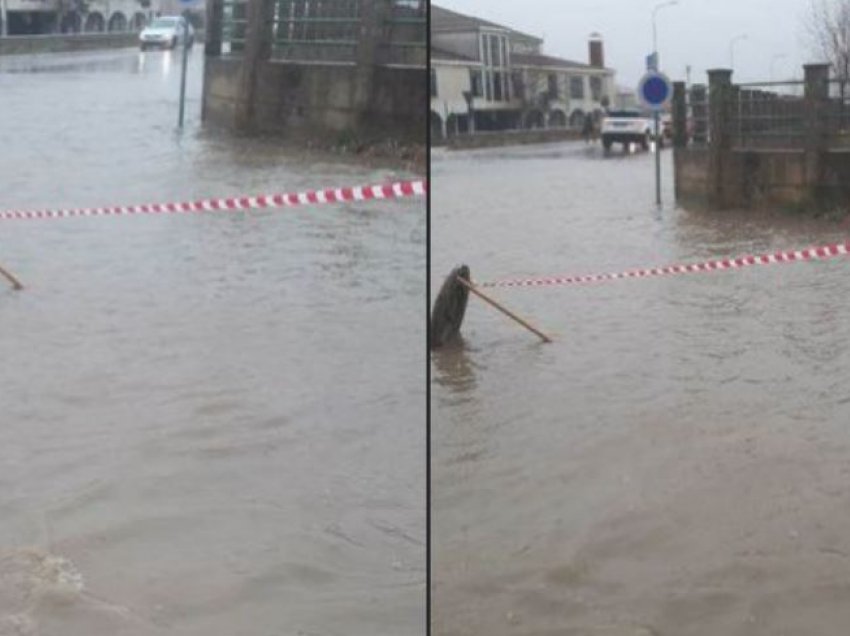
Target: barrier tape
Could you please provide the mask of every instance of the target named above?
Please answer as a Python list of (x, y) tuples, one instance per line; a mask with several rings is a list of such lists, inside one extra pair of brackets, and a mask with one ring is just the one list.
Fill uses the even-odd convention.
[(243, 197), (215, 198), (179, 203), (166, 203), (107, 207), (27, 211), (11, 210), (0, 212), (0, 220), (64, 218), (82, 216), (107, 216), (116, 215), (186, 213), (216, 211), (235, 211), (277, 208), (358, 201), (362, 201), (421, 196), (427, 193), (427, 182), (423, 180), (398, 182), (382, 185), (376, 185), (320, 190), (297, 193), (282, 193)]
[(715, 260), (687, 265), (675, 265), (646, 269), (629, 270), (624, 272), (579, 276), (564, 276), (522, 279), (507, 279), (481, 283), (475, 282), (481, 288), (562, 286), (640, 278), (731, 270), (762, 265), (770, 265), (783, 263), (825, 260), (850, 253), (850, 240), (848, 242), (799, 250), (792, 250), (754, 256), (745, 256), (736, 258)]

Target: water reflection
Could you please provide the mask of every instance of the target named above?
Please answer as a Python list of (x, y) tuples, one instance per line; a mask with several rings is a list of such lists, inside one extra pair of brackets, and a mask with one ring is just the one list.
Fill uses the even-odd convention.
[(432, 352), (432, 361), (436, 372), (434, 381), (451, 392), (463, 396), (468, 394), (476, 388), (476, 377), (475, 366), (470, 356), (471, 352), (467, 349), (467, 345), (462, 336), (458, 340), (449, 345)]

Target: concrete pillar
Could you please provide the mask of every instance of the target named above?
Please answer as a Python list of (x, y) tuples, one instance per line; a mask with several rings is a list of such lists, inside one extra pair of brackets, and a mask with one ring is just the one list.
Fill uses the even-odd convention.
[(829, 64), (818, 63), (820, 64), (810, 64), (804, 65), (805, 98), (828, 99)]
[(708, 71), (709, 86), (709, 201), (714, 205), (725, 207), (727, 203), (728, 188), (726, 184), (729, 163), (731, 159), (730, 111), (732, 90), (732, 71), (728, 69), (714, 69)]
[(223, 0), (207, 0), (206, 10), (205, 41), (204, 49), (206, 57), (217, 57), (221, 55), (222, 49), (222, 38), (223, 20), (224, 4)]
[(672, 105), (673, 127), (673, 138), (674, 174), (674, 196), (678, 201), (680, 194), (680, 170), (678, 170), (680, 154), (687, 145), (688, 141), (687, 134), (687, 113), (686, 86), (684, 82), (673, 82), (673, 89)]
[(810, 196), (814, 201), (818, 198), (822, 177), (823, 156), (827, 145), (827, 128), (826, 123), (829, 105), (829, 64), (809, 64), (804, 66), (804, 80), (805, 84), (804, 95), (805, 114), (804, 119), (805, 130), (804, 145), (806, 156), (806, 185)]
[(356, 55), (356, 71), (354, 89), (354, 104), (362, 119), (367, 119), (374, 95), (374, 91), (376, 68), (379, 63), (383, 48), (388, 43), (387, 32), (388, 21), (391, 15), (392, 4), (390, 0), (360, 0), (360, 27)]
[(236, 105), (235, 126), (237, 130), (249, 132), (255, 127), (255, 119), (259, 88), (261, 66), (270, 59), (272, 46), (274, 7), (274, 0), (247, 0), (247, 22), (245, 47), (242, 56), (238, 87), (239, 100)]
[(685, 147), (688, 141), (687, 136), (687, 114), (686, 91), (686, 86), (684, 82), (678, 81), (673, 83), (672, 111), (673, 121), (673, 143), (674, 147)]

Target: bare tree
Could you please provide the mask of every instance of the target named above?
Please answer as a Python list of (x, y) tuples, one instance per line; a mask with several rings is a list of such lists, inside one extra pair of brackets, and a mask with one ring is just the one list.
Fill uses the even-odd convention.
[(830, 64), (837, 78), (842, 81), (842, 86), (850, 77), (850, 0), (811, 0), (810, 12), (805, 27), (811, 45), (815, 52)]
[(838, 82), (839, 95), (838, 102), (838, 118), (841, 123), (845, 121), (847, 106), (847, 85), (850, 80), (850, 0), (811, 0), (811, 7), (806, 28), (812, 48), (821, 56), (824, 61), (829, 63)]

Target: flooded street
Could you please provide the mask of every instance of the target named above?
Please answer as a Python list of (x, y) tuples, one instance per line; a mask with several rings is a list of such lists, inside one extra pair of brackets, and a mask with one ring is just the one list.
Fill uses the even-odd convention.
[[(425, 595), (425, 199), (421, 198), (259, 212), (157, 215), (0, 222), (0, 261), (27, 286), (21, 293), (0, 287), (0, 632), (2, 636), (192, 635), (331, 636), (417, 635), (424, 633)], [(0, 59), (0, 179), (3, 210), (133, 204), (367, 184), (410, 178), (410, 174), (310, 154), (270, 141), (233, 140), (200, 130), (201, 48), (197, 45), (191, 58), (186, 130), (176, 133), (179, 60), (170, 53), (125, 51)]]
[[(463, 348), (432, 353), (432, 469), (433, 623), (435, 636), (627, 636), (837, 634), (850, 622), (850, 430), (850, 323), (846, 316), (850, 282), (847, 259), (580, 286), (490, 290), (491, 294), (556, 338), (547, 346), (473, 297), (468, 303)], [(458, 152), (435, 151), (432, 158), (432, 295), (454, 265), (469, 264), (474, 280), (612, 272), (846, 241), (847, 225), (784, 214), (689, 212), (672, 206), (672, 157), (664, 151), (664, 208), (654, 207), (653, 154), (604, 156), (600, 147), (566, 144)]]

